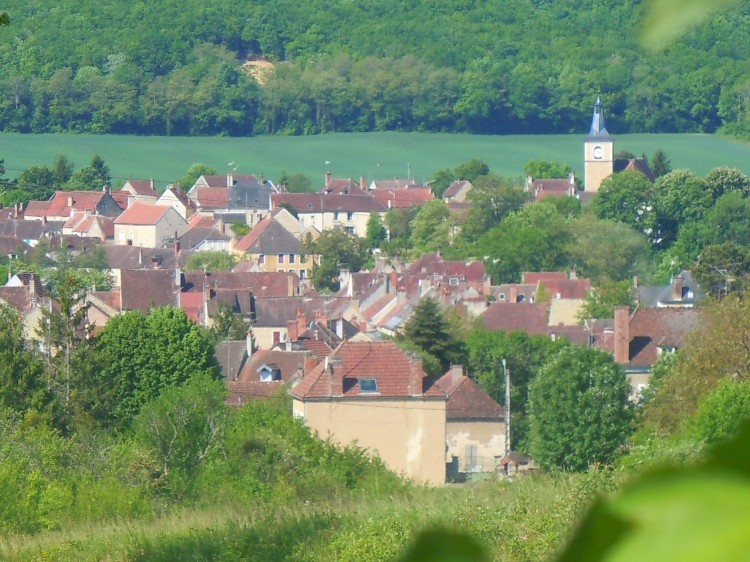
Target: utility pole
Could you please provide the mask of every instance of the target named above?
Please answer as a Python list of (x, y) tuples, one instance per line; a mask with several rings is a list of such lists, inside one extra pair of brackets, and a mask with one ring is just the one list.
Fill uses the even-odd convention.
[(509, 455), (511, 451), (511, 434), (510, 425), (511, 421), (510, 406), (510, 373), (507, 368), (506, 361), (503, 357), (501, 360), (505, 379), (505, 456)]

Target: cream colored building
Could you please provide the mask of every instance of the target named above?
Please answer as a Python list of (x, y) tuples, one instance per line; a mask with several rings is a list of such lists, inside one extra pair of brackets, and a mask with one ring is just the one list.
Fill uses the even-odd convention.
[(116, 219), (114, 224), (115, 234), (115, 244), (139, 246), (149, 248), (160, 248), (169, 242), (174, 242), (174, 235), (180, 236), (187, 230), (187, 221), (171, 206), (154, 205), (141, 202), (135, 202)]
[(462, 366), (456, 365), (436, 383), (448, 396), (446, 415), (446, 459), (448, 481), (462, 481), (474, 474), (495, 474), (499, 462), (506, 454), (506, 430), (504, 409), (472, 380), (464, 375)]
[(284, 193), (271, 195), (273, 209), (288, 205), (295, 210), (302, 229), (314, 228), (320, 232), (337, 228), (341, 228), (354, 235), (361, 237), (366, 236), (368, 222), (372, 213), (376, 213), (382, 217), (389, 211), (388, 206), (371, 195), (354, 195), (310, 193)]
[(426, 379), (420, 360), (409, 356), (391, 341), (375, 342), (344, 341), (326, 360), (304, 377), (300, 383), (292, 389), (294, 415), (324, 439), (328, 438), (343, 446), (355, 444), (378, 456), (393, 471), (421, 483), (440, 484), (445, 483), (446, 417), (447, 396), (439, 387)]
[(601, 100), (597, 97), (592, 122), (591, 129), (584, 142), (584, 168), (585, 172), (584, 185), (584, 191), (598, 191), (602, 181), (614, 172), (614, 140), (610, 135), (605, 126)]

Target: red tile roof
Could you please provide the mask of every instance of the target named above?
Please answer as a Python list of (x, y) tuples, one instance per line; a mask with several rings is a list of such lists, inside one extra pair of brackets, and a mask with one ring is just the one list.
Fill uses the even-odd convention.
[(115, 220), (115, 224), (122, 224), (146, 226), (147, 225), (156, 225), (161, 218), (171, 209), (171, 207), (152, 204), (141, 202), (135, 202)]
[(454, 197), (460, 193), (466, 186), (471, 187), (472, 185), (469, 181), (463, 180), (457, 180), (452, 182), (450, 186), (443, 192), (442, 196), (444, 199)]
[(295, 193), (280, 193), (271, 195), (272, 207), (276, 208), (286, 204), (295, 209), (298, 213), (329, 212), (387, 212), (388, 206), (370, 195), (351, 195)]
[(227, 209), (229, 206), (230, 190), (225, 187), (199, 187), (195, 197), (200, 207), (211, 209)]
[(482, 321), (485, 328), (494, 330), (511, 331), (522, 331), (529, 334), (547, 334), (548, 329), (547, 325), (548, 307), (543, 303), (517, 303), (495, 302), (482, 314)]
[(448, 401), (446, 407), (446, 419), (492, 419), (496, 420), (503, 419), (505, 415), (504, 408), (485, 392), (471, 379), (466, 376), (449, 371), (437, 381), (437, 385), (448, 395)]
[(688, 334), (701, 326), (700, 319), (701, 310), (696, 308), (638, 308), (632, 316), (629, 327), (630, 345), (629, 353), (631, 365), (647, 366), (652, 365), (657, 361), (659, 354), (658, 348), (682, 347)]
[(57, 191), (53, 196), (51, 200), (42, 202), (38, 201), (30, 201), (25, 211), (25, 217), (35, 216), (58, 217), (69, 217), (72, 210), (94, 212), (102, 199), (106, 194), (101, 191)]
[(148, 180), (127, 180), (125, 185), (121, 191), (129, 192), (124, 187), (130, 186), (135, 194), (142, 196), (157, 198), (159, 194), (155, 189), (154, 181), (152, 179)]
[[(413, 360), (392, 341), (370, 342), (361, 342), (345, 341), (328, 357), (328, 361), (322, 363), (305, 376), (299, 384), (291, 390), (293, 396), (302, 399), (324, 399), (333, 397), (331, 386), (331, 370), (341, 369), (334, 374), (343, 377), (343, 398), (410, 398), (416, 394), (423, 393), (425, 397), (438, 398), (445, 398), (445, 393), (436, 385), (426, 378), (420, 362)], [(362, 392), (358, 381), (364, 378), (377, 380), (377, 393)], [(422, 382), (421, 388), (415, 391), (411, 388), (412, 369), (417, 369), (417, 376)], [(332, 365), (336, 359), (342, 360), (339, 368)]]
[(429, 187), (410, 187), (409, 188), (391, 189), (385, 188), (375, 189), (370, 192), (374, 197), (389, 208), (402, 208), (421, 207), (427, 202), (436, 198)]

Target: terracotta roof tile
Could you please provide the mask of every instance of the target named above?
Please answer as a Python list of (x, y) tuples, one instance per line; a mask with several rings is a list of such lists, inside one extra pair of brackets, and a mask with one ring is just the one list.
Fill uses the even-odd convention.
[(503, 419), (505, 414), (504, 408), (485, 392), (471, 379), (466, 376), (449, 371), (437, 381), (437, 385), (448, 395), (448, 401), (446, 407), (446, 419)]
[(511, 331), (522, 331), (529, 334), (547, 334), (547, 317), (548, 309), (545, 303), (517, 303), (495, 302), (482, 314), (482, 321), (485, 328), (494, 330)]
[(170, 211), (171, 207), (140, 202), (135, 202), (122, 213), (115, 221), (116, 225), (126, 224), (131, 225), (155, 225)]
[(272, 194), (271, 198), (273, 209), (287, 204), (294, 208), (298, 213), (329, 212), (386, 212), (388, 209), (387, 205), (379, 201), (374, 196), (342, 195), (332, 194), (328, 195), (303, 193), (284, 193), (282, 194)]
[[(421, 362), (415, 362), (392, 341), (370, 342), (361, 342), (345, 341), (328, 357), (328, 361), (319, 365), (303, 378), (301, 382), (291, 390), (292, 394), (301, 399), (322, 399), (334, 397), (331, 386), (331, 370), (335, 371), (335, 376), (343, 376), (343, 398), (410, 398), (421, 393), (424, 397), (445, 399), (446, 395), (437, 385), (425, 377)], [(375, 379), (377, 386), (377, 392), (362, 391), (360, 379)], [(412, 368), (414, 372), (415, 378), (421, 381), (420, 389), (413, 393), (412, 387)], [(336, 360), (341, 360), (340, 365), (335, 365)]]

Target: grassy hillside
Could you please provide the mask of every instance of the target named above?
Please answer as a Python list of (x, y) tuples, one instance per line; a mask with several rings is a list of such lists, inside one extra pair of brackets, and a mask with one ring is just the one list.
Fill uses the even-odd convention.
[[(582, 174), (583, 135), (531, 135), (517, 136), (461, 135), (389, 132), (334, 134), (300, 137), (281, 136), (244, 138), (212, 137), (143, 137), (108, 135), (68, 135), (60, 134), (26, 135), (11, 133), (0, 133), (0, 157), (4, 158), (8, 177), (14, 177), (23, 169), (33, 165), (52, 164), (58, 154), (65, 154), (79, 167), (88, 163), (95, 154), (99, 154), (110, 167), (117, 186), (129, 178), (154, 178), (161, 187), (181, 177), (192, 163), (201, 162), (214, 166), (221, 172), (235, 167), (237, 173), (256, 173), (277, 181), (284, 170), (289, 174), (302, 173), (311, 177), (314, 185), (321, 185), (326, 171), (330, 170), (335, 177), (359, 177), (364, 175), (368, 180), (411, 176), (426, 181), (438, 170), (476, 158), (484, 160), (494, 172), (508, 176), (522, 176), (525, 163), (534, 159), (551, 160), (569, 164), (578, 174)], [(651, 156), (658, 147), (666, 151), (674, 168), (687, 167), (702, 176), (716, 166), (735, 166), (750, 175), (750, 146), (721, 136), (692, 134), (648, 135), (615, 135), (615, 149)]]

